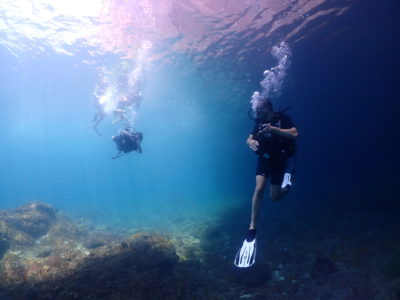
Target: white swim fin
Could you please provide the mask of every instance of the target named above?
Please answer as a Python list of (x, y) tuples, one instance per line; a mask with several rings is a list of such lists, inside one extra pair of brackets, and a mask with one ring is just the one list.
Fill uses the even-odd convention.
[(234, 261), (234, 265), (237, 267), (242, 268), (246, 268), (251, 266), (255, 263), (256, 253), (256, 238), (255, 238), (250, 242), (245, 239), (242, 246), (237, 253)]
[(291, 188), (292, 184), (291, 179), (291, 175), (290, 173), (286, 173), (285, 172), (284, 177), (281, 187), (282, 189), (287, 188)]

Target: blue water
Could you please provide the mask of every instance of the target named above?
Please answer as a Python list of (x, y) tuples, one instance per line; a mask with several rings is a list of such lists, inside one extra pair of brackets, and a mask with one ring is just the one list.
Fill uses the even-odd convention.
[[(111, 115), (98, 126), (104, 135), (98, 136), (93, 130), (91, 121), (96, 111), (94, 91), (97, 84), (99, 59), (96, 66), (84, 63), (87, 54), (63, 55), (48, 47), (44, 52), (16, 54), (0, 44), (0, 125), (2, 132), (0, 155), (0, 208), (12, 208), (30, 201), (44, 201), (72, 216), (88, 218), (99, 223), (123, 224), (135, 220), (134, 226), (144, 226), (147, 220), (152, 220), (153, 226), (161, 228), (171, 217), (180, 214), (201, 215), (213, 210), (221, 211), (247, 203), (249, 211), (254, 182), (256, 156), (246, 147), (245, 140), (254, 125), (247, 115), (251, 94), (260, 87), (263, 71), (275, 63), (268, 51), (247, 53), (247, 61), (237, 62), (235, 55), (247, 40), (236, 42), (232, 51), (199, 65), (188, 57), (158, 66), (148, 66), (143, 89), (144, 99), (136, 121), (136, 128), (144, 133), (143, 154), (131, 153), (116, 160), (110, 159), (117, 152), (110, 136), (116, 134), (121, 126), (113, 124)], [(290, 106), (289, 114), (300, 131), (296, 187), (282, 205), (321, 205), (326, 202), (347, 201), (338, 198), (359, 193), (368, 196), (369, 192), (396, 186), (399, 166), (396, 122), (398, 115), (399, 25), (394, 12), (398, 5), (394, 0), (376, 4), (367, 1), (364, 5), (358, 4), (339, 18), (326, 16), (326, 22), (308, 23), (309, 32), (301, 41), (292, 36), (288, 42), (292, 49), (292, 64), (281, 96), (274, 101), (282, 108)], [(270, 44), (280, 40), (273, 36)]]
[[(175, 208), (191, 210), (192, 205), (206, 206), (241, 200), (239, 196), (249, 190), (236, 183), (241, 181), (244, 173), (252, 174), (251, 162), (253, 157), (248, 155), (243, 141), (250, 126), (246, 115), (241, 117), (244, 127), (229, 124), (214, 113), (208, 113), (201, 103), (189, 103), (185, 110), (177, 105), (173, 106), (163, 105), (167, 98), (182, 102), (203, 97), (192, 93), (190, 84), (183, 87), (184, 78), (166, 82), (167, 72), (149, 80), (146, 95), (147, 100), (140, 112), (137, 129), (144, 132), (143, 154), (130, 154), (115, 160), (110, 159), (117, 152), (111, 138), (120, 128), (104, 121), (99, 127), (104, 132), (101, 138), (92, 130), (91, 121), (95, 111), (92, 94), (96, 76), (93, 71), (78, 63), (74, 66), (74, 59), (54, 56), (18, 63), (4, 51), (1, 55), (11, 62), (2, 73), (2, 83), (7, 88), (2, 90), (2, 122), (4, 130), (4, 142), (1, 155), (2, 162), (1, 181), (1, 205), (6, 208), (37, 200), (49, 203), (62, 210), (87, 215), (92, 211), (97, 215), (121, 214), (143, 208), (145, 213), (174, 213)], [(247, 155), (250, 163), (245, 173), (238, 163)], [(231, 129), (240, 130), (234, 136)]]

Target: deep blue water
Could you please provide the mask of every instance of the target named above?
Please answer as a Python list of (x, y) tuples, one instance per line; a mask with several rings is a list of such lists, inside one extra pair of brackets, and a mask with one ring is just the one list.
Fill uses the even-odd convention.
[[(269, 54), (250, 56), (248, 63), (234, 64), (234, 57), (218, 58), (197, 68), (188, 58), (176, 64), (148, 70), (144, 87), (145, 100), (138, 114), (137, 129), (144, 133), (143, 154), (132, 153), (116, 160), (110, 158), (117, 152), (111, 138), (121, 127), (111, 123), (111, 116), (99, 125), (104, 136), (99, 137), (92, 128), (91, 121), (95, 112), (93, 93), (98, 79), (95, 67), (83, 63), (80, 55), (66, 56), (49, 49), (43, 53), (18, 57), (10, 53), (6, 47), (0, 45), (0, 124), (2, 131), (0, 154), (0, 208), (11, 208), (29, 201), (44, 201), (69, 214), (91, 218), (98, 222), (125, 222), (131, 218), (141, 221), (159, 219), (155, 226), (161, 228), (164, 220), (181, 213), (202, 214), (217, 208), (226, 209), (246, 204), (250, 213), (250, 201), (253, 190), (256, 156), (247, 148), (245, 141), (254, 124), (247, 116), (250, 96), (259, 87), (262, 71), (274, 64)], [(281, 97), (274, 100), (282, 107), (291, 106), (289, 113), (299, 130), (297, 175), (294, 190), (280, 207), (299, 205), (304, 208), (334, 203), (349, 204), (355, 196), (371, 202), (382, 189), (395, 191), (399, 178), (398, 171), (399, 163), (397, 133), (398, 104), (399, 36), (398, 5), (396, 1), (366, 2), (356, 5), (341, 17), (327, 20), (327, 24), (310, 31), (306, 38), (291, 45), (292, 61)], [(236, 50), (242, 46), (238, 41)]]

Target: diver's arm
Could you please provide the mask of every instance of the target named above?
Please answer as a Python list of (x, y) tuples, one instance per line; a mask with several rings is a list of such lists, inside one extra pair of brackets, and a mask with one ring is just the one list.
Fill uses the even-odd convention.
[(246, 141), (247, 145), (251, 146), (250, 145), (250, 143), (254, 141), (257, 142), (254, 138), (253, 134), (250, 134)]
[(288, 129), (284, 129), (272, 126), (271, 125), (271, 129), (269, 131), (277, 134), (283, 137), (290, 139), (296, 139), (298, 136), (298, 132), (296, 128), (297, 127), (293, 127)]
[(250, 134), (246, 141), (248, 146), (249, 146), (251, 150), (256, 151), (258, 150), (259, 143), (258, 142), (254, 137), (252, 134)]
[(271, 132), (286, 138), (291, 139), (296, 139), (298, 136), (298, 132), (296, 128), (297, 127), (293, 127), (288, 129), (284, 129), (270, 125), (271, 124), (264, 124), (262, 127), (261, 133)]

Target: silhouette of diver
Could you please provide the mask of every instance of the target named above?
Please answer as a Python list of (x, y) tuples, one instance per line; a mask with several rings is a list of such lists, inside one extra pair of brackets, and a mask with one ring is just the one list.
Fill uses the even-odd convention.
[(125, 129), (120, 131), (119, 135), (115, 136), (112, 137), (112, 140), (116, 143), (119, 153), (113, 157), (111, 158), (114, 159), (118, 158), (121, 156), (127, 153), (134, 151), (138, 152), (139, 154), (142, 153), (142, 149), (140, 144), (143, 138), (143, 134), (141, 132), (137, 132), (133, 127), (129, 127)]
[(94, 130), (95, 130), (97, 134), (101, 136), (102, 135), (98, 129), (98, 126), (107, 115), (104, 110), (102, 106), (98, 103), (97, 104), (97, 111), (92, 121)]

